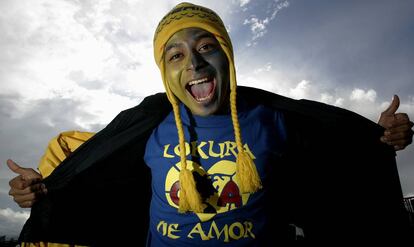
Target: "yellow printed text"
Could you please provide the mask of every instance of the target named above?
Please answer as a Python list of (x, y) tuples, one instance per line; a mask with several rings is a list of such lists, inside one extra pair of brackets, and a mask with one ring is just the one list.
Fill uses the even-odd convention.
[[(237, 146), (235, 142), (230, 141), (226, 141), (222, 143), (216, 143), (213, 141), (204, 142), (206, 141), (194, 141), (190, 144), (185, 142), (186, 151), (186, 155), (190, 155), (194, 157), (199, 157), (203, 159), (207, 159), (211, 157), (216, 158), (223, 158), (227, 156), (232, 156), (236, 157), (237, 153)], [(163, 156), (165, 158), (172, 158), (180, 156), (180, 151), (179, 144), (172, 148), (170, 144), (166, 144), (168, 145), (164, 145)], [(251, 151), (247, 143), (243, 147), (244, 149), (249, 155), (252, 159), (256, 158)]]

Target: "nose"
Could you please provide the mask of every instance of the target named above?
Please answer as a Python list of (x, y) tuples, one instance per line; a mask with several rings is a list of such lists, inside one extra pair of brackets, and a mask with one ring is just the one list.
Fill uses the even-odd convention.
[(202, 68), (207, 65), (207, 62), (203, 57), (198, 51), (192, 50), (194, 51), (191, 51), (188, 57), (187, 66), (187, 70), (192, 70), (196, 71)]

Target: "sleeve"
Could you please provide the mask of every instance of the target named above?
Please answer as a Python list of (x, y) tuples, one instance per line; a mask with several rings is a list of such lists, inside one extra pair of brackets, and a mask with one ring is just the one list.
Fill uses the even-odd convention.
[(38, 168), (43, 178), (49, 176), (56, 167), (80, 146), (94, 135), (95, 133), (91, 132), (71, 131), (61, 133), (50, 141), (46, 150), (39, 163)]

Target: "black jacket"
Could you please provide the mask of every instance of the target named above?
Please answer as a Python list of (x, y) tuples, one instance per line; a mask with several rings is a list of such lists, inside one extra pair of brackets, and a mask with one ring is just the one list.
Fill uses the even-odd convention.
[[(272, 175), (274, 179), (264, 186), (268, 189), (266, 206), (272, 231), (270, 247), (277, 241), (287, 241), (292, 237), (288, 224), (294, 224), (303, 228), (306, 239), (316, 242), (345, 241), (359, 241), (400, 240), (407, 235), (408, 218), (405, 213), (400, 183), (393, 149), (379, 141), (384, 128), (352, 112), (324, 104), (306, 100), (295, 100), (254, 88), (238, 87), (238, 95), (252, 105), (261, 104), (282, 112), (285, 117), (289, 147)], [(123, 242), (138, 246), (145, 246), (149, 219), (149, 204), (151, 196), (151, 174), (143, 159), (146, 142), (152, 131), (172, 110), (165, 94), (161, 93), (145, 98), (140, 105), (122, 112), (105, 128), (80, 147), (59, 166), (44, 180), (49, 195), (33, 205), (31, 215), (20, 234), (20, 241), (30, 242), (43, 241), (91, 245), (102, 245), (114, 242), (119, 246)]]

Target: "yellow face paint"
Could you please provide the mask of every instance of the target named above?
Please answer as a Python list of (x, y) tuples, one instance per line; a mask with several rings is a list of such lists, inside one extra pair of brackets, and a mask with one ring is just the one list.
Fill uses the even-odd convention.
[(167, 42), (164, 52), (165, 73), (167, 82), (173, 94), (190, 109), (193, 114), (203, 116), (223, 113), (230, 111), (228, 106), (230, 89), (229, 76), (229, 63), (227, 57), (215, 37), (211, 33), (199, 28), (186, 28), (175, 33)]

